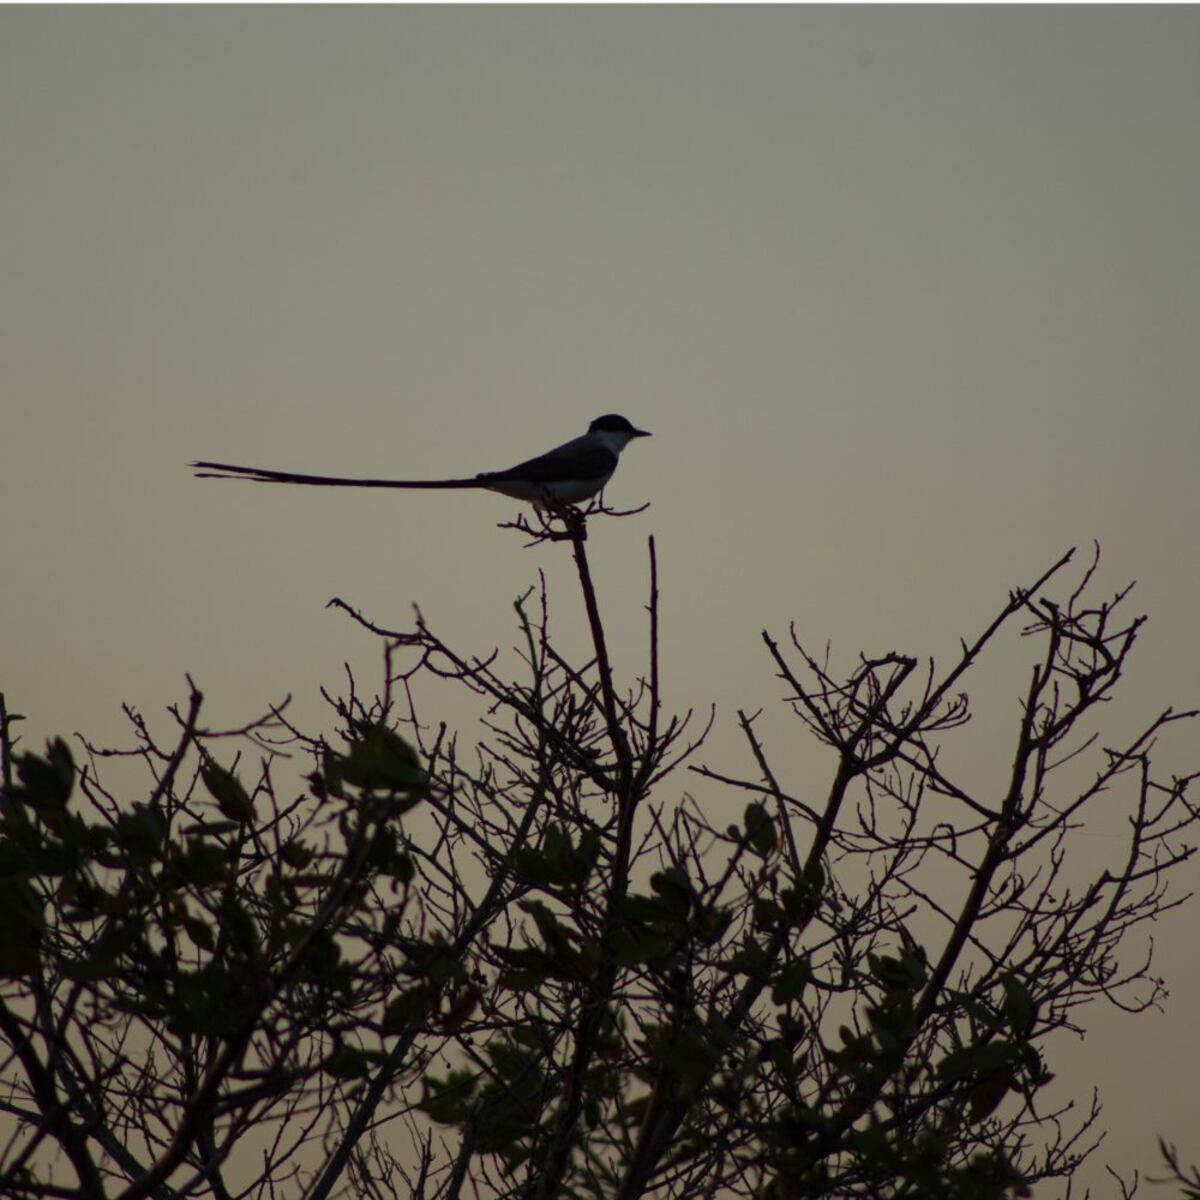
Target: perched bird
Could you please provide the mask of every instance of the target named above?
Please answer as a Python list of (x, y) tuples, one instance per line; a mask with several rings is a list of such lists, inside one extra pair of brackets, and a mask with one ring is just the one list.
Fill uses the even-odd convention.
[(294, 473), (199, 460), (191, 464), (198, 478), (232, 478), (266, 482), (329, 486), (396, 488), (482, 488), (543, 507), (550, 505), (576, 504), (599, 494), (614, 473), (621, 452), (631, 440), (649, 435), (620, 415), (610, 414), (593, 419), (587, 433), (541, 455), (504, 470), (480, 473), (471, 478), (438, 480), (405, 480), (349, 478)]

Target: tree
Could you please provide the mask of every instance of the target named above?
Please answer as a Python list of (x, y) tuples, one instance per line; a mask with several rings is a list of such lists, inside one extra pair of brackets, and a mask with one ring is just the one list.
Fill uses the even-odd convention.
[[(536, 543), (562, 542), (574, 557), (591, 645), (587, 662), (572, 662), (554, 646), (545, 584), (517, 601), (519, 679), (495, 652), (480, 657), (449, 646), (420, 614), (406, 630), (387, 629), (333, 600), (382, 643), (383, 683), (367, 698), (350, 675), (331, 736), (301, 732), (280, 705), (250, 727), (222, 732), (201, 725), (202, 697), (193, 686), (168, 743), (132, 708), (133, 749), (18, 752), (13, 717), (0, 712), (4, 791), (0, 808), (0, 1106), (15, 1130), (0, 1149), (0, 1193), (8, 1197), (365, 1196), (639, 1197), (644, 1195), (1006, 1197), (1072, 1173), (1095, 1143), (1099, 1106), (1046, 1105), (1055, 1042), (1097, 998), (1137, 1013), (1161, 998), (1148, 956), (1129, 959), (1129, 934), (1177, 904), (1167, 883), (1191, 851), (1193, 777), (1159, 779), (1150, 760), (1157, 739), (1198, 714), (1163, 712), (1122, 748), (1103, 748), (1093, 723), (1122, 676), (1144, 618), (1124, 618), (1128, 593), (1093, 601), (1093, 566), (1057, 601), (1071, 554), (1014, 592), (946, 670), (897, 653), (861, 657), (843, 674), (797, 641), (762, 637), (794, 718), (831, 752), (824, 792), (773, 767), (754, 715), (738, 713), (748, 764), (740, 773), (690, 763), (711, 722), (664, 712), (659, 679), (657, 563), (649, 540), (649, 654), (643, 675), (625, 685), (614, 675), (586, 550), (587, 514), (565, 511), (517, 528)], [(1013, 632), (1036, 648), (1014, 726), (1008, 775), (979, 788), (956, 776), (943, 749), (971, 715), (965, 687), (984, 650)], [(432, 680), (471, 692), (484, 714), (485, 735), (468, 751), (420, 706)], [(1128, 815), (1125, 843), (1104, 862), (1073, 835), (1100, 797)], [(101, 780), (133, 763), (146, 771), (142, 800)], [(308, 763), (304, 783), (279, 781), (297, 757)], [(733, 797), (737, 823), (712, 817)]]

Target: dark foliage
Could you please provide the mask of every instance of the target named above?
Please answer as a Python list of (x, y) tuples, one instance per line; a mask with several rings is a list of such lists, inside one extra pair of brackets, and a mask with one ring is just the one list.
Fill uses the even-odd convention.
[[(625, 686), (614, 676), (586, 553), (584, 516), (557, 513), (525, 535), (567, 543), (577, 568), (592, 652), (574, 663), (554, 648), (544, 587), (518, 602), (520, 677), (446, 644), (422, 618), (402, 632), (382, 628), (334, 601), (383, 642), (384, 681), (377, 695), (332, 697), (336, 736), (305, 735), (280, 707), (244, 730), (205, 729), (195, 688), (165, 741), (132, 709), (133, 749), (112, 751), (55, 740), (39, 755), (16, 746), (15, 717), (0, 712), (4, 758), (0, 828), (0, 1107), (13, 1131), (0, 1146), (0, 1194), (15, 1197), (360, 1196), (635, 1197), (664, 1196), (997, 1198), (1027, 1194), (1037, 1180), (1068, 1179), (1096, 1140), (1098, 1104), (1046, 1103), (1057, 1034), (1080, 1028), (1084, 1006), (1102, 998), (1136, 1013), (1160, 999), (1147, 957), (1130, 957), (1130, 933), (1179, 902), (1166, 891), (1196, 819), (1188, 778), (1158, 779), (1150, 764), (1156, 739), (1195, 714), (1164, 712), (1122, 747), (1105, 748), (1093, 720), (1120, 680), (1142, 621), (1122, 618), (1126, 598), (1090, 599), (1091, 572), (1056, 602), (1051, 596), (1070, 556), (1009, 598), (947, 670), (898, 654), (859, 658), (843, 676), (797, 642), (762, 637), (794, 718), (831, 751), (832, 772), (821, 790), (771, 765), (755, 716), (741, 713), (749, 775), (690, 766), (704, 802), (685, 792), (680, 768), (701, 743), (708, 724), (664, 712), (659, 685), (657, 575), (651, 541), (650, 648), (644, 676)], [(1008, 775), (981, 788), (955, 776), (942, 749), (971, 715), (965, 688), (983, 650), (1015, 631), (1028, 639), (1030, 675), (1011, 731)], [(487, 732), (469, 751), (417, 708), (423, 686), (436, 678), (476, 697)], [(1075, 834), (1100, 798), (1127, 816), (1120, 852), (1077, 849)], [(146, 772), (140, 793), (101, 782), (131, 760)]]

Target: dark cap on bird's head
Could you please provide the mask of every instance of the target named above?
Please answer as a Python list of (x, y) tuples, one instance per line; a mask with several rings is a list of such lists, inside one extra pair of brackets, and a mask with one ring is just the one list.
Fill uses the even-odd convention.
[(650, 436), (649, 432), (636, 429), (625, 417), (615, 414), (607, 414), (594, 419), (590, 424), (588, 432), (599, 432), (622, 433), (632, 437)]

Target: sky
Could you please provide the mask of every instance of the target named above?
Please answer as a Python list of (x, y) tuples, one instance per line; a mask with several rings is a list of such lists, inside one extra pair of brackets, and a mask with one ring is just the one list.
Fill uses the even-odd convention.
[[(325, 721), (318, 688), (340, 684), (344, 662), (374, 679), (377, 646), (325, 602), (335, 594), (395, 627), (418, 605), (447, 640), (477, 650), (515, 642), (511, 602), (545, 571), (556, 625), (568, 646), (582, 646), (583, 618), (561, 547), (530, 549), (496, 524), (515, 515), (513, 503), (485, 493), (332, 492), (195, 481), (186, 467), (196, 457), (339, 475), (452, 476), (506, 466), (581, 433), (594, 416), (617, 411), (655, 434), (626, 452), (607, 499), (649, 511), (595, 528), (589, 544), (618, 666), (634, 672), (645, 644), (646, 535), (658, 542), (667, 702), (719, 711), (706, 762), (747, 771), (735, 710), (765, 707), (779, 759), (822, 780), (829, 766), (786, 715), (758, 634), (795, 627), (808, 646), (946, 656), (1067, 547), (1102, 544), (1101, 592), (1136, 578), (1135, 605), (1152, 617), (1112, 716), (1113, 740), (1165, 707), (1200, 704), (1195, 472), (1200, 436), (1200, 12), (1193, 8), (222, 8), (0, 8), (0, 686), (32, 744), (55, 732), (124, 739), (123, 700), (161, 721), (194, 676), (216, 724), (240, 725), (289, 692), (299, 720)], [(1065, 1046), (1059, 1074), (1101, 1085), (1111, 1134), (1096, 1162), (1154, 1171), (1158, 1133), (1192, 1148), (1200, 971), (1191, 909), (1155, 928), (1159, 970), (1172, 986), (1166, 1012), (1121, 1022), (1097, 1010), (1088, 1040)], [(978, 741), (980, 773), (1002, 765), (1026, 662), (1019, 645), (996, 659)]]

